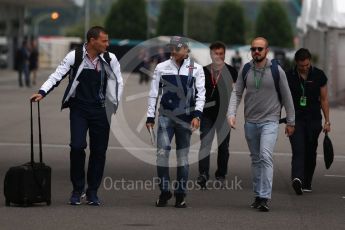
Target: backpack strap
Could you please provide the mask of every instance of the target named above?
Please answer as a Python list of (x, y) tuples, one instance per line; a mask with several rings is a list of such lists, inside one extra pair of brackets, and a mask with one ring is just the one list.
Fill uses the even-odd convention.
[[(271, 62), (272, 63), (271, 67), (270, 67), (274, 82), (275, 87), (278, 97), (280, 103), (282, 106), (282, 98), (279, 85), (280, 77), (279, 70), (278, 65), (279, 67), (279, 61), (276, 59), (272, 59)], [(287, 123), (286, 116), (285, 118), (280, 118), (279, 122), (279, 124), (283, 123)], [(281, 117), (281, 110), (280, 112), (280, 117)]]
[(187, 86), (189, 85), (191, 81), (193, 76), (194, 64), (194, 60), (192, 59), (190, 59), (189, 69), (188, 76)]
[[(69, 78), (69, 84), (68, 84), (63, 96), (61, 110), (64, 108), (66, 108), (70, 105), (65, 103), (64, 104), (65, 99), (67, 96), (68, 92), (69, 92), (72, 85), (74, 79), (77, 73), (79, 67), (83, 60), (83, 46), (77, 46), (75, 50), (75, 59), (74, 64), (70, 66), (70, 70), (67, 72), (63, 78), (65, 78), (68, 74)], [(57, 83), (57, 85), (55, 87), (59, 85)]]
[(279, 101), (280, 101), (281, 104), (282, 102), (282, 98), (279, 85), (280, 77), (279, 71), (278, 67), (279, 63), (277, 59), (272, 59), (271, 62), (272, 64), (270, 70), (271, 68), (271, 71), (273, 78), (275, 86), (275, 88), (277, 92)]
[(71, 69), (70, 76), (70, 80), (73, 80), (77, 72), (79, 67), (83, 60), (83, 46), (77, 46), (75, 50), (75, 60), (73, 65), (71, 67), (70, 65)]
[(105, 60), (108, 64), (109, 66), (110, 64), (110, 63), (112, 59), (111, 59), (108, 51), (106, 51), (103, 56)]
[(246, 81), (248, 73), (250, 69), (250, 63), (246, 63), (243, 67), (242, 72), (243, 84), (244, 82), (244, 88), (246, 88)]
[(186, 104), (186, 114), (189, 115), (190, 115), (190, 102), (192, 95), (193, 91), (193, 87), (189, 87), (190, 84), (192, 80), (193, 76), (194, 64), (194, 60), (192, 59), (190, 59), (188, 75), (187, 85), (187, 89)]

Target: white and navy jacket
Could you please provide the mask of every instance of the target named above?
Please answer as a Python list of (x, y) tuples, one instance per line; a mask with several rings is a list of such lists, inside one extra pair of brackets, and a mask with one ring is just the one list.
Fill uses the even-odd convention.
[[(153, 79), (151, 83), (151, 87), (148, 100), (147, 123), (154, 123), (157, 100), (160, 88), (162, 92), (159, 111), (160, 115), (165, 115), (171, 117), (178, 117), (186, 121), (190, 120), (195, 117), (201, 117), (205, 101), (205, 78), (202, 66), (196, 63), (191, 66), (191, 58), (186, 58), (179, 68), (173, 59), (170, 59), (158, 64), (154, 72)], [(191, 75), (189, 70), (193, 70)], [(188, 79), (190, 74), (191, 76), (189, 81)]]
[[(106, 105), (109, 106), (110, 104), (113, 113), (115, 113), (123, 91), (123, 81), (120, 69), (120, 65), (115, 55), (115, 54), (109, 52), (109, 56), (111, 60), (109, 65), (104, 58), (102, 53), (99, 57), (107, 77), (106, 96)], [(58, 86), (59, 84), (71, 69), (75, 62), (75, 57), (76, 51), (74, 50), (68, 53), (60, 64), (55, 71), (55, 72), (51, 74), (46, 82), (40, 88), (39, 92), (42, 96), (46, 96), (53, 88)], [(84, 44), (83, 51), (83, 60), (80, 65), (74, 78), (73, 81), (70, 81), (63, 98), (62, 104), (62, 108), (68, 107), (68, 101), (75, 96), (77, 87), (79, 83), (78, 78), (84, 67), (85, 63), (86, 52), (86, 48)]]

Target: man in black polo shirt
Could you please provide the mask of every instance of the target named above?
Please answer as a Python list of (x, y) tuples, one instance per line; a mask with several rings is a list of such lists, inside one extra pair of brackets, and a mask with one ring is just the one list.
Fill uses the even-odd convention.
[[(312, 180), (316, 164), (318, 138), (322, 130), (325, 132), (330, 132), (329, 108), (327, 88), (327, 78), (323, 71), (311, 65), (311, 55), (308, 49), (302, 48), (295, 53), (295, 58), (296, 66), (286, 73), (294, 103), (296, 120), (295, 127), (295, 132), (289, 137), (292, 148), (292, 167), (291, 176), (293, 189), (295, 190), (296, 194), (301, 195), (305, 192), (312, 192)], [(321, 109), (324, 116), (324, 124), (322, 127), (322, 120)]]
[(221, 42), (217, 41), (210, 45), (210, 54), (212, 61), (212, 63), (204, 67), (205, 77), (206, 99), (206, 103), (204, 107), (200, 128), (201, 134), (201, 144), (199, 154), (199, 175), (196, 182), (203, 188), (206, 188), (206, 183), (209, 178), (210, 152), (215, 132), (217, 132), (218, 149), (217, 168), (215, 175), (216, 179), (223, 183), (226, 177), (229, 155), (229, 150), (230, 130), (226, 120), (226, 114), (232, 89), (232, 85), (236, 82), (237, 76), (237, 70), (224, 62), (225, 58), (225, 45)]

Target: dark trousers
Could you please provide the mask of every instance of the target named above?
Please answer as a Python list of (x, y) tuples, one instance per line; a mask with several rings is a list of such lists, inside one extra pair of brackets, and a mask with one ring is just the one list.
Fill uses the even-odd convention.
[(318, 138), (322, 130), (321, 120), (296, 120), (294, 134), (289, 138), (291, 143), (292, 151), (292, 161), (291, 163), (292, 167), (291, 174), (291, 178), (299, 178), (302, 182), (303, 188), (308, 188), (311, 186), (312, 180), (316, 165), (316, 161), (317, 155), (316, 151), (318, 146)]
[(77, 105), (73, 105), (70, 109), (70, 123), (71, 141), (70, 145), (71, 149), (70, 154), (70, 178), (73, 185), (73, 191), (81, 192), (84, 191), (85, 183), (85, 157), (86, 159), (85, 149), (87, 145), (86, 139), (87, 131), (89, 131), (89, 141), (90, 153), (87, 174), (87, 181), (88, 185), (87, 192), (97, 192), (102, 180), (106, 156), (106, 152), (108, 144), (110, 127), (109, 123), (107, 119), (105, 107), (88, 107)]
[(18, 78), (19, 86), (22, 87), (23, 85), (22, 75), (24, 74), (24, 78), (25, 86), (30, 87), (30, 73), (29, 66), (27, 65), (23, 65), (18, 71)]
[(217, 134), (218, 155), (217, 158), (217, 169), (215, 173), (215, 177), (225, 177), (227, 173), (228, 169), (229, 151), (230, 129), (226, 122), (217, 122), (207, 117), (203, 117), (201, 120), (200, 130), (201, 132), (200, 139), (201, 137), (201, 144), (199, 154), (199, 173), (204, 174), (209, 178), (210, 158), (210, 154), (212, 143), (216, 132)]

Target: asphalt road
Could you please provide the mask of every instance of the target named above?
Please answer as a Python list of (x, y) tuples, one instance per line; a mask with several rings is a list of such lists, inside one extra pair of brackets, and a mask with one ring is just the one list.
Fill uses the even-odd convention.
[[(69, 123), (68, 110), (60, 111), (60, 103), (66, 83), (62, 84), (49, 95), (41, 104), (44, 161), (52, 167), (52, 206), (38, 205), (29, 208), (15, 207), (6, 207), (3, 192), (3, 182), (5, 174), (9, 167), (27, 162), (29, 158), (29, 96), (38, 89), (38, 86), (30, 88), (18, 88), (15, 73), (10, 71), (0, 71), (0, 103), (1, 107), (0, 136), (0, 229), (168, 229), (304, 229), (344, 229), (345, 223), (345, 127), (344, 123), (345, 108), (331, 108), (332, 131), (329, 135), (332, 139), (336, 156), (331, 169), (325, 170), (321, 148), (317, 151), (319, 155), (314, 180), (312, 193), (296, 196), (291, 186), (290, 177), (291, 148), (288, 140), (284, 135), (282, 125), (274, 156), (274, 178), (272, 199), (270, 203), (270, 212), (264, 213), (254, 210), (249, 207), (253, 197), (251, 185), (250, 160), (248, 150), (243, 133), (243, 120), (239, 120), (237, 127), (231, 134), (229, 172), (226, 189), (221, 189), (211, 183), (208, 191), (200, 191), (195, 184), (197, 173), (196, 159), (198, 147), (198, 132), (193, 135), (190, 157), (190, 179), (187, 199), (188, 209), (175, 209), (173, 199), (166, 208), (155, 208), (154, 203), (159, 193), (156, 178), (156, 170), (153, 164), (155, 156), (147, 131), (143, 127), (145, 118), (147, 94), (149, 85), (138, 85), (138, 75), (126, 75), (125, 94), (120, 108), (112, 124), (112, 134), (110, 139), (104, 178), (99, 194), (102, 204), (99, 208), (85, 205), (71, 206), (67, 204), (71, 189), (69, 178)], [(41, 84), (46, 78), (50, 70), (40, 70), (38, 79)], [(211, 175), (215, 172), (216, 154), (211, 157)], [(171, 177), (175, 179), (175, 169), (171, 169)]]

